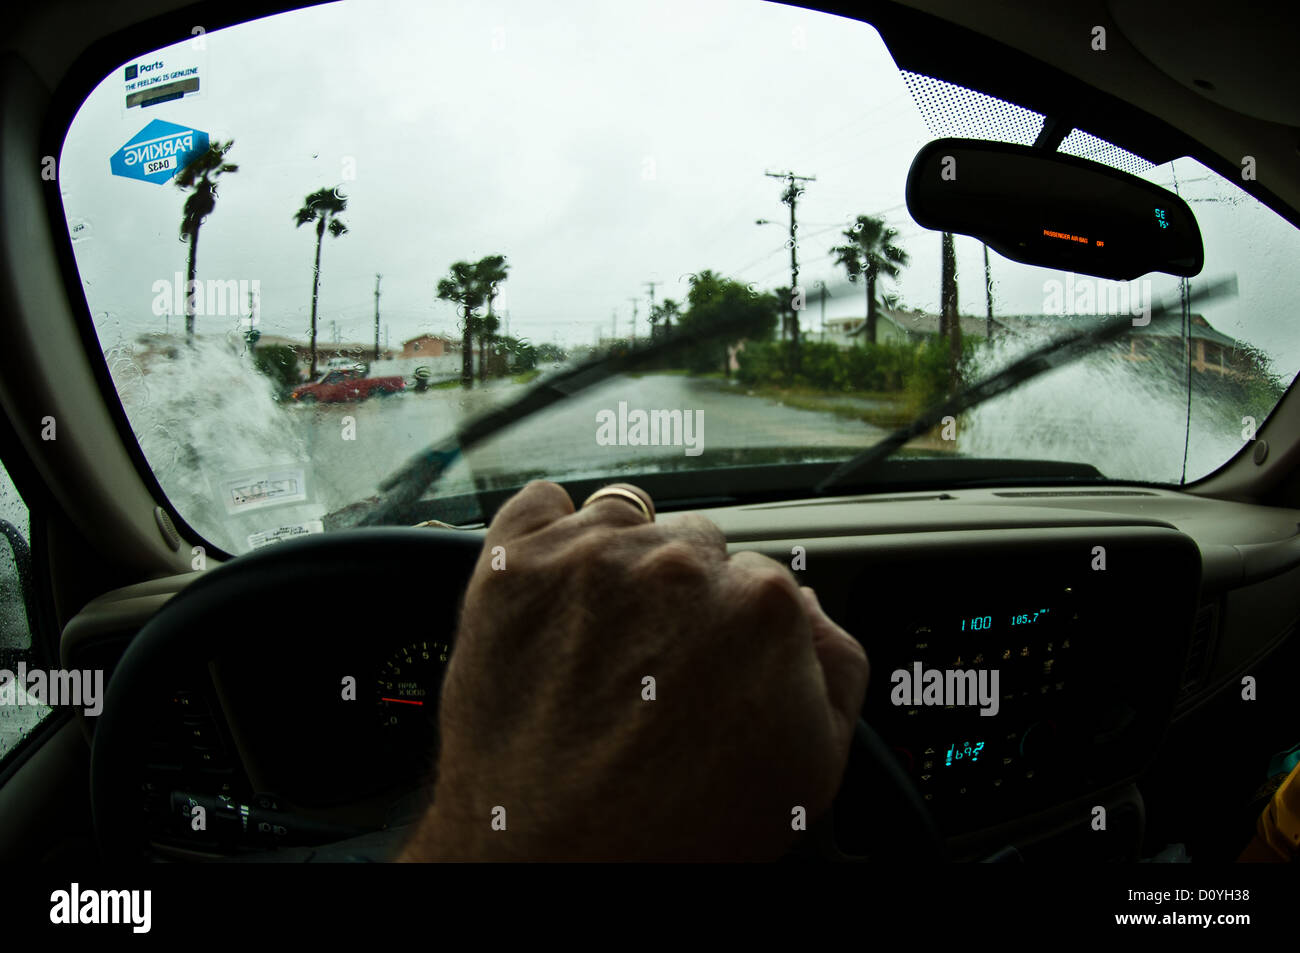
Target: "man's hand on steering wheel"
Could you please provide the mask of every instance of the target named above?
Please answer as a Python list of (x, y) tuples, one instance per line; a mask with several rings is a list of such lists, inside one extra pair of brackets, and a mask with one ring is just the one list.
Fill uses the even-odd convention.
[(531, 483), (504, 505), (493, 521), (468, 589), (438, 713), (442, 741), (433, 803), (403, 854), (403, 860), (766, 860), (781, 857), (793, 844), (800, 809), (810, 822), (828, 808), (840, 784), (869, 677), (864, 649), (822, 611), (811, 589), (801, 589), (789, 569), (757, 553), (728, 554), (721, 529), (705, 518), (685, 516), (657, 524), (649, 495), (627, 484), (599, 491), (577, 512), (565, 490), (552, 482)]

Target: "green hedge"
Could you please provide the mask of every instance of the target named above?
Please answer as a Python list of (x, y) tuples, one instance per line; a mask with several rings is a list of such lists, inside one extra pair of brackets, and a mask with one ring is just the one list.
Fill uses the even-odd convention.
[(945, 396), (949, 380), (949, 342), (933, 334), (919, 343), (898, 342), (865, 344), (844, 349), (834, 344), (811, 341), (801, 342), (800, 372), (792, 380), (787, 373), (789, 342), (748, 342), (738, 356), (738, 378), (744, 384), (781, 386), (802, 385), (829, 392), (851, 393), (863, 391), (897, 393), (919, 408)]

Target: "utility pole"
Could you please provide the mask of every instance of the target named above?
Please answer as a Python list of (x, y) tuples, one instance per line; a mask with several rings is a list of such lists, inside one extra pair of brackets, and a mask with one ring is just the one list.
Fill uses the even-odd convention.
[(617, 314), (616, 309), (613, 309), (611, 318), (612, 324), (611, 340), (617, 339)]
[(375, 301), (375, 335), (374, 360), (378, 361), (380, 357), (380, 318), (379, 313), (380, 285), (381, 275), (376, 272)]
[(821, 289), (820, 300), (820, 317), (821, 339), (824, 343), (826, 333), (825, 320), (825, 312), (826, 300), (828, 293), (825, 280), (818, 281)]
[(662, 282), (652, 281), (648, 281), (644, 283), (648, 288), (650, 303), (649, 321), (651, 322), (651, 339), (653, 340), (655, 336), (655, 287)]
[(255, 348), (261, 334), (258, 328), (258, 310), (253, 293), (250, 289), (248, 297), (248, 306), (249, 310), (248, 319), (248, 327), (243, 334), (250, 350)]
[[(797, 245), (796, 235), (797, 231), (796, 208), (798, 197), (804, 190), (798, 183), (815, 181), (815, 177), (796, 175), (792, 170), (785, 173), (774, 173), (765, 171), (766, 176), (784, 180), (788, 184), (782, 196), (782, 202), (790, 208), (789, 245), (791, 253), (791, 295), (796, 301), (799, 296)], [(792, 374), (797, 372), (799, 367), (799, 321), (798, 308), (791, 304), (791, 357), (790, 366)]]
[(940, 307), (941, 311), (941, 332), (948, 335), (950, 344), (951, 386), (954, 394), (957, 386), (959, 365), (961, 354), (961, 332), (958, 313), (958, 296), (954, 239), (952, 232), (942, 232), (941, 289)]
[(638, 298), (630, 298), (628, 299), (632, 304), (631, 342), (635, 346), (636, 325)]
[(985, 278), (987, 313), (986, 324), (986, 340), (991, 341), (993, 332), (992, 328), (993, 324), (993, 311), (991, 278), (988, 251), (988, 247), (985, 243), (983, 246)]

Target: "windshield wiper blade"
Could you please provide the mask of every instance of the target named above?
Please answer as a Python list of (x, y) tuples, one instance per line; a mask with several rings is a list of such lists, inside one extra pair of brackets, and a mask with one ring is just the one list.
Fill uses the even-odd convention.
[[(841, 465), (814, 488), (816, 493), (824, 493), (833, 488), (849, 485), (914, 438), (925, 433), (950, 416), (954, 417), (1045, 372), (1065, 365), (1132, 329), (1131, 317), (1125, 316), (1120, 320), (1105, 322), (1095, 328), (1060, 337), (1025, 355), (997, 373), (961, 391), (946, 401), (923, 412), (907, 424)], [(1237, 280), (1234, 275), (1209, 282), (1187, 295), (1186, 306), (1218, 298), (1236, 296)], [(1182, 314), (1184, 303), (1181, 297), (1175, 301), (1163, 303), (1151, 312), (1150, 323), (1165, 322)]]
[(480, 415), (460, 428), (456, 433), (426, 448), (378, 484), (381, 495), (352, 526), (386, 526), (398, 510), (418, 500), (460, 455), (504, 429), (568, 397), (686, 346), (720, 338), (737, 340), (750, 325), (744, 318), (717, 323), (698, 333), (677, 332), (658, 342), (595, 358), (541, 380), (517, 399)]

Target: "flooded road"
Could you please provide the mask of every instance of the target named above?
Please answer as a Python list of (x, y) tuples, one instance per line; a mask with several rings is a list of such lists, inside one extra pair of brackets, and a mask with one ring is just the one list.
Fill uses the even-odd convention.
[[(618, 378), (571, 397), (509, 429), (468, 453), (468, 460), (450, 470), (438, 488), (445, 493), (463, 492), (472, 488), (472, 472), (546, 472), (559, 479), (567, 475), (609, 472), (614, 465), (660, 462), (669, 457), (691, 456), (691, 466), (710, 467), (710, 454), (723, 449), (865, 447), (880, 439), (882, 429), (831, 414), (794, 409), (763, 398), (748, 396), (742, 388), (720, 381), (675, 375), (646, 375)], [(343, 505), (374, 494), (377, 480), (397, 468), (413, 454), (454, 431), (457, 423), (522, 393), (525, 386), (499, 382), (480, 391), (439, 390), (349, 404), (286, 408), (289, 416), (302, 433), (321, 495), (332, 504)], [(602, 411), (616, 422), (605, 434), (617, 440), (620, 403), (629, 417), (636, 411), (678, 411), (702, 423), (693, 448), (686, 447), (684, 433), (675, 445), (643, 446), (598, 441)], [(354, 439), (344, 440), (348, 418), (352, 419)]]

